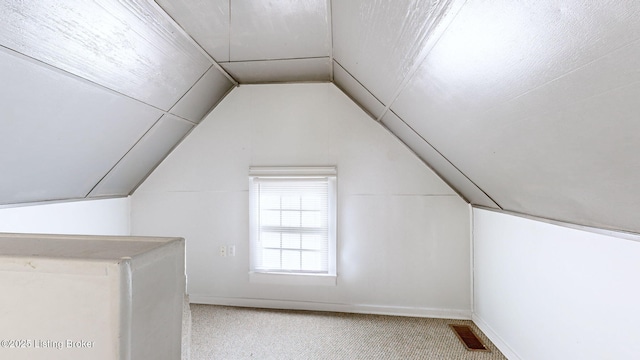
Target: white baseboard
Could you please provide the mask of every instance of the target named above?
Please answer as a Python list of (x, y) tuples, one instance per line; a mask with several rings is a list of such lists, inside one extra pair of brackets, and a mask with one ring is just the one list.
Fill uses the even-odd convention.
[(419, 317), (456, 319), (471, 320), (471, 311), (462, 309), (449, 309), (427, 308), (371, 305), (359, 304), (345, 304), (314, 302), (264, 299), (236, 298), (217, 297), (204, 295), (190, 294), (190, 302), (196, 304), (203, 304), (247, 307), (281, 309), (337, 312), (370, 314)]
[(472, 320), (476, 325), (491, 341), (503, 354), (507, 359), (512, 360), (522, 360), (522, 358), (497, 334), (481, 317), (474, 313), (472, 315)]

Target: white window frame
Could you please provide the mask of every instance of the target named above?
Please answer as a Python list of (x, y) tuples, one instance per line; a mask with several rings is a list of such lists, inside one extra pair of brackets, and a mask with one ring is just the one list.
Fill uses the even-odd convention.
[[(250, 252), (250, 270), (249, 274), (250, 282), (274, 284), (305, 285), (336, 285), (337, 271), (336, 263), (337, 203), (337, 172), (336, 167), (250, 167), (249, 174)], [(286, 271), (267, 271), (257, 268), (258, 261), (256, 253), (259, 247), (259, 234), (258, 221), (259, 214), (257, 194), (255, 192), (255, 184), (260, 178), (269, 180), (306, 179), (313, 180), (326, 179), (328, 186), (328, 233), (327, 264), (328, 268), (326, 273)]]

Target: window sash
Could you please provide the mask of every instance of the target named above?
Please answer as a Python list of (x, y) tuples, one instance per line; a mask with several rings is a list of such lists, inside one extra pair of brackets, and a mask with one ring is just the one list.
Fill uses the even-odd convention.
[[(330, 214), (335, 206), (335, 199), (331, 199), (331, 191), (335, 192), (335, 175), (323, 176), (315, 174), (308, 176), (283, 176), (280, 172), (275, 175), (250, 176), (251, 190), (252, 256), (251, 271), (263, 272), (303, 273), (318, 274), (335, 274), (335, 250), (335, 220), (330, 219), (336, 213)], [(316, 245), (303, 244), (303, 237), (309, 235), (316, 236)], [(285, 235), (293, 236), (297, 235), (298, 240), (284, 240)], [(310, 216), (303, 225), (303, 213)], [(270, 234), (271, 240), (265, 241), (265, 234)], [(282, 220), (287, 216), (293, 216), (288, 221)], [(279, 242), (273, 239), (279, 236)]]

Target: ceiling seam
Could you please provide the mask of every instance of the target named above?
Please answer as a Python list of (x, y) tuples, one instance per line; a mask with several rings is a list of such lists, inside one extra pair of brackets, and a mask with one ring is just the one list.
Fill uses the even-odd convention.
[(305, 57), (283, 58), (261, 59), (236, 60), (227, 62), (222, 62), (219, 64), (232, 64), (240, 63), (263, 62), (277, 61), (298, 60), (311, 60), (326, 59), (330, 59), (330, 57), (328, 56), (318, 56), (314, 57)]
[[(637, 38), (605, 53), (581, 65), (563, 73), (560, 75), (539, 85), (529, 89), (520, 94), (508, 99), (485, 110), (482, 114), (488, 113), (492, 110), (505, 104), (508, 104), (529, 94), (547, 86), (555, 82), (579, 71), (584, 69), (590, 65), (607, 57), (616, 52), (626, 48), (640, 43), (640, 38)], [(626, 84), (628, 85), (621, 86), (617, 88), (613, 88), (608, 90), (609, 91), (615, 90), (632, 84)], [(607, 93), (603, 92), (592, 96), (592, 97)], [(588, 99), (588, 98), (580, 100), (582, 101)]]
[(337, 88), (341, 90), (344, 95), (346, 96), (364, 112), (375, 122), (378, 122), (375, 115), (373, 114), (348, 93), (346, 90), (336, 83), (332, 82)]
[(170, 115), (176, 118), (177, 120), (188, 123), (194, 126), (197, 126), (198, 124), (198, 123), (175, 114), (167, 112), (166, 111), (164, 115)]
[(329, 42), (329, 46), (330, 70), (329, 68), (330, 74), (330, 81), (333, 82), (334, 80), (334, 72), (333, 63), (334, 59), (333, 52), (333, 41), (334, 43), (333, 34), (333, 13), (332, 0), (327, 0), (328, 14), (328, 20)]
[[(336, 60), (334, 58), (333, 62), (335, 62), (340, 68), (344, 70), (347, 75), (348, 75), (357, 83), (368, 93), (377, 101), (384, 107), (385, 105), (382, 101), (375, 96), (371, 91), (354, 76), (343, 66)], [(376, 115), (371, 113), (372, 117), (373, 115), (373, 120), (380, 122), (380, 121), (376, 116)], [(360, 107), (364, 109), (364, 106), (363, 106), (356, 101), (350, 95), (349, 97), (353, 100), (360, 105)], [(365, 109), (366, 111), (370, 113), (369, 110)]]
[[(160, 161), (153, 166), (129, 192), (128, 196), (132, 195), (147, 179), (163, 162), (180, 144), (197, 128), (194, 125), (190, 130), (186, 132), (186, 134), (169, 149), (161, 161)], [(232, 87), (227, 94), (235, 88)]]
[(85, 196), (87, 199), (91, 194), (105, 179), (123, 160), (141, 141), (145, 137), (162, 119), (167, 114), (164, 114), (158, 118), (144, 133), (125, 153), (105, 174), (104, 176), (100, 178), (98, 182), (93, 186)]
[[(201, 122), (207, 117), (208, 117), (211, 112), (230, 94), (236, 87), (230, 87), (223, 95), (219, 100), (212, 105), (210, 109), (207, 110), (207, 111), (200, 121), (200, 122), (196, 123), (191, 122), (190, 120), (184, 119), (189, 122), (196, 126)], [(183, 119), (174, 114), (170, 114), (177, 117), (180, 119)]]
[[(472, 180), (445, 156), (420, 134), (412, 127), (407, 123), (399, 116), (391, 110), (388, 110), (395, 116), (403, 123), (415, 134), (434, 150), (437, 153), (444, 159), (455, 169), (480, 191), (497, 206), (502, 210), (504, 208), (487, 193)], [(468, 203), (473, 204), (469, 200)], [(441, 176), (441, 178), (445, 178)], [(452, 188), (456, 188), (452, 186)]]
[(265, 81), (245, 82), (238, 86), (260, 85), (279, 84), (332, 84), (332, 82), (328, 80), (302, 80), (298, 81), (294, 80), (288, 80), (284, 81)]
[(167, 20), (194, 46), (195, 46), (198, 51), (205, 57), (226, 77), (236, 86), (238, 85), (238, 81), (229, 74), (225, 69), (221, 67), (218, 63), (207, 51), (203, 49), (197, 41), (191, 37), (186, 30), (182, 28), (178, 22), (174, 19), (158, 4), (154, 1), (151, 1), (151, 6), (154, 6), (165, 18)]
[(198, 84), (211, 69), (214, 65), (210, 65), (204, 72), (189, 88), (167, 111), (167, 112), (171, 112), (173, 108), (175, 108), (178, 103)]
[(231, 4), (231, 0), (228, 0), (228, 49), (228, 59), (230, 63), (231, 61), (231, 23), (232, 19), (231, 14), (232, 9)]
[(391, 194), (369, 193), (356, 193), (352, 194), (349, 194), (349, 196), (370, 197), (388, 197), (386, 196), (395, 197), (458, 197), (458, 194), (446, 194), (424, 193), (423, 194), (417, 193), (395, 193)]
[[(193, 121), (169, 112), (188, 92), (195, 84), (179, 99), (169, 110), (165, 110), (156, 106), (135, 98), (129, 95), (120, 92), (85, 78), (37, 59), (11, 49), (0, 44), (0, 50), (8, 51), (12, 55), (22, 58), (27, 61), (34, 62), (36, 65), (45, 67), (46, 69), (51, 70), (68, 77), (82, 82), (88, 85), (101, 88), (115, 95), (125, 97), (136, 102), (152, 108), (159, 111), (164, 115), (167, 114), (172, 115), (180, 119), (188, 122), (194, 125), (198, 124)], [(198, 80), (198, 81), (207, 73), (205, 72)]]
[[(415, 74), (426, 60), (431, 51), (438, 43), (442, 35), (458, 15), (463, 6), (466, 2), (466, 0), (445, 0), (443, 7), (439, 10), (437, 15), (427, 31), (423, 40), (424, 43), (422, 53), (418, 58), (400, 84), (385, 109), (377, 120), (380, 121), (388, 111), (412, 79)], [(447, 10), (453, 8), (455, 5), (459, 5), (452, 16), (447, 17), (446, 14)], [(442, 29), (435, 39), (431, 36), (433, 31), (438, 28)], [(442, 20), (447, 18), (450, 20), (443, 26), (445, 27), (439, 26), (441, 24)], [(433, 44), (429, 45), (430, 41)]]
[(136, 98), (135, 98), (130, 95), (123, 93), (91, 80), (70, 72), (64, 69), (60, 68), (48, 63), (12, 49), (0, 44), (0, 48), (4, 49), (10, 53), (10, 54), (32, 62), (39, 66), (43, 66), (49, 70), (53, 70), (61, 74), (82, 82), (86, 84), (99, 87), (115, 95), (122, 96), (165, 113), (169, 111)]
[(597, 234), (614, 237), (619, 239), (632, 241), (636, 242), (640, 242), (640, 234), (632, 231), (619, 229), (598, 227), (549, 218), (529, 214), (510, 210), (492, 208), (480, 205), (472, 205), (473, 208), (522, 218), (541, 222), (549, 224)]

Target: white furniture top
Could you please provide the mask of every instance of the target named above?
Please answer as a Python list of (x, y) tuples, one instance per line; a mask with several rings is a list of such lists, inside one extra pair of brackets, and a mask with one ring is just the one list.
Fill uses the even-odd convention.
[(119, 261), (123, 259), (132, 258), (159, 248), (173, 242), (177, 243), (182, 242), (181, 238), (142, 237), (96, 236), (70, 235), (13, 234), (0, 234), (0, 257), (33, 257), (51, 259), (75, 259), (103, 261)]

